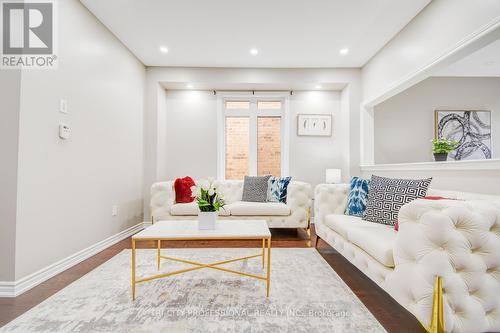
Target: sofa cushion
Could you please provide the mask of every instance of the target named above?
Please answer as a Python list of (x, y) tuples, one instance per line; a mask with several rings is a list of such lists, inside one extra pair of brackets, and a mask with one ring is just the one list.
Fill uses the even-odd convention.
[(372, 224), (372, 227), (363, 226), (354, 228), (348, 231), (348, 240), (362, 249), (383, 265), (387, 267), (394, 267), (393, 248), (397, 231), (394, 231), (392, 226), (388, 226), (380, 224)]
[(230, 205), (226, 205), (218, 211), (218, 215), (221, 216), (230, 216), (231, 214), (230, 209)]
[(364, 221), (359, 217), (345, 215), (339, 214), (330, 214), (324, 217), (324, 221), (325, 225), (339, 234), (346, 239), (348, 238), (347, 236), (348, 230), (352, 228), (360, 225), (362, 226), (368, 224), (368, 223)]
[[(170, 209), (170, 215), (175, 216), (197, 216), (199, 211), (199, 210), (198, 206), (196, 202), (191, 202), (193, 203), (180, 203), (172, 205)], [(220, 209), (218, 215), (221, 216), (229, 216), (230, 214), (229, 205), (227, 205)]]
[(170, 214), (175, 216), (183, 216), (198, 215), (199, 209), (197, 203), (198, 202), (192, 202), (190, 203), (177, 203), (172, 205), (170, 209)]
[(235, 202), (227, 206), (229, 209), (232, 216), (286, 216), (290, 215), (290, 209), (287, 205), (283, 203), (267, 202), (262, 203), (260, 202), (247, 202), (242, 201), (238, 202)]
[(331, 229), (339, 234), (348, 241), (354, 244), (366, 252), (383, 265), (387, 267), (394, 267), (393, 253), (392, 250), (396, 235), (396, 233), (391, 226), (368, 222), (363, 220), (359, 217), (337, 214), (330, 214), (325, 217), (324, 224)]

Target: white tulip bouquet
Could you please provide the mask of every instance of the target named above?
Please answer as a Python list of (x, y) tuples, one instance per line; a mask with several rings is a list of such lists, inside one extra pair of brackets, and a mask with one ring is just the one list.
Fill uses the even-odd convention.
[(192, 195), (197, 201), (199, 208), (201, 212), (216, 212), (223, 208), (225, 204), (222, 196), (220, 192), (219, 187), (220, 183), (212, 178), (208, 178), (208, 179), (200, 181), (197, 185), (191, 187)]

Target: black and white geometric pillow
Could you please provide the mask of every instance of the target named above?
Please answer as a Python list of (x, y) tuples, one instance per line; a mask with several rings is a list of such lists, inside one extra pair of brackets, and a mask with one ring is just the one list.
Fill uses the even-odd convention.
[(397, 179), (381, 177), (372, 175), (370, 183), (370, 189), (367, 202), (366, 209), (363, 215), (363, 220), (388, 225), (394, 225), (397, 220), (399, 211), (402, 206), (418, 198), (425, 197), (432, 178), (424, 179)]
[(244, 181), (243, 188), (242, 201), (253, 202), (267, 202), (268, 180), (272, 176), (268, 175), (266, 176), (245, 176)]

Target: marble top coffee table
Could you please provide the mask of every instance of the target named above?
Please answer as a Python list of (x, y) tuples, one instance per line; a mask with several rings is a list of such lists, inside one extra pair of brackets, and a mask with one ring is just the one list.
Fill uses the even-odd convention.
[[(183, 220), (181, 221), (159, 221), (136, 234), (132, 237), (132, 297), (135, 301), (135, 296), (136, 284), (157, 279), (206, 268), (213, 269), (229, 273), (236, 274), (266, 281), (266, 295), (268, 298), (270, 287), (271, 245), (271, 233), (265, 220), (231, 220), (217, 221), (215, 230), (198, 230), (198, 221), (191, 221)], [(255, 255), (226, 260), (218, 262), (208, 263), (203, 263), (166, 256), (161, 254), (161, 241), (166, 240), (230, 240), (262, 240), (262, 252)], [(139, 279), (136, 279), (136, 241), (157, 241), (157, 265), (159, 271), (161, 258), (193, 265), (193, 267), (156, 275)], [(242, 272), (226, 268), (219, 266), (234, 262), (258, 257), (262, 257), (262, 268), (265, 269), (266, 257), (266, 246), (267, 248), (267, 267), (266, 276)]]

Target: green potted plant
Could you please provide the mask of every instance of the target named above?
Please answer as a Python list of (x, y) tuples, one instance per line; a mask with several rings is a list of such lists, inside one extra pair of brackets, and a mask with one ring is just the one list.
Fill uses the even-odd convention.
[(219, 182), (210, 177), (209, 179), (200, 181), (197, 185), (191, 187), (192, 196), (196, 199), (199, 208), (198, 219), (198, 227), (202, 230), (206, 230), (215, 229), (215, 224), (218, 213), (219, 210), (224, 207), (225, 203), (220, 193)]
[(434, 139), (432, 140), (433, 148), (433, 152), (435, 160), (436, 161), (446, 161), (449, 153), (457, 148), (459, 141), (455, 140), (450, 140), (442, 138), (437, 138), (439, 139)]

